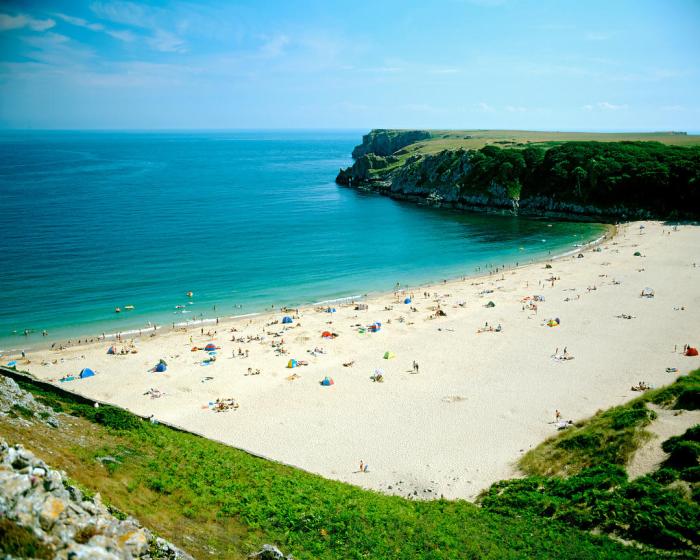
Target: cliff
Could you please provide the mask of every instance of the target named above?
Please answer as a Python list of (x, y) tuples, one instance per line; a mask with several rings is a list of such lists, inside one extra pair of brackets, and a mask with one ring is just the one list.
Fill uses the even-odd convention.
[(362, 144), (355, 147), (351, 155), (355, 159), (367, 154), (373, 154), (379, 156), (388, 156), (407, 146), (431, 137), (431, 132), (420, 130), (397, 130), (375, 129), (363, 136)]
[(569, 142), (548, 148), (530, 145), (505, 149), (490, 145), (477, 150), (454, 149), (428, 154), (406, 148), (407, 137), (396, 143), (403, 147), (389, 154), (387, 142), (381, 143), (381, 153), (369, 152), (376, 143), (374, 132), (386, 134), (391, 131), (372, 131), (354, 151), (355, 164), (339, 172), (335, 182), (341, 185), (375, 191), (396, 198), (461, 209), (514, 214), (607, 218), (700, 217), (700, 147), (667, 146), (654, 142)]

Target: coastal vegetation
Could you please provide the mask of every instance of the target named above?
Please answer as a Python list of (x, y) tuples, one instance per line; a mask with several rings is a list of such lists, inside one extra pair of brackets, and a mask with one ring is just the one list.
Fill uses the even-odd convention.
[[(477, 149), (445, 149), (434, 153), (422, 151), (433, 140), (425, 140), (405, 146), (391, 154), (370, 152), (379, 141), (370, 133), (352, 154), (357, 158), (352, 167), (340, 171), (336, 180), (339, 184), (373, 189), (388, 194), (442, 202), (465, 208), (534, 213), (558, 212), (573, 214), (597, 214), (624, 217), (630, 215), (673, 217), (695, 217), (700, 215), (700, 145), (681, 146), (652, 141), (621, 141), (615, 142), (577, 141), (534, 143), (493, 143)], [(406, 141), (412, 140), (416, 131), (408, 131)], [(379, 138), (388, 133), (380, 130)]]
[(663, 442), (662, 449), (670, 455), (660, 468), (634, 480), (629, 480), (625, 468), (632, 454), (650, 435), (644, 430), (657, 416), (648, 407), (649, 403), (679, 410), (697, 410), (700, 405), (700, 369), (666, 387), (650, 391), (628, 403), (599, 413), (554, 437), (524, 455), (520, 462), (521, 469), (530, 476), (524, 478), (498, 482), (480, 496), (480, 503), (487, 510), (508, 515), (532, 514), (546, 518), (563, 520), (573, 526), (613, 534), (663, 549), (697, 552), (700, 544), (700, 424)]
[[(697, 493), (692, 497), (673, 487), (682, 477), (697, 476), (691, 467), (669, 467), (633, 482), (627, 481), (622, 464), (627, 452), (610, 453), (605, 459), (595, 458), (606, 443), (594, 437), (576, 439), (576, 435), (620, 431), (619, 441), (631, 440), (653, 416), (639, 412), (647, 401), (674, 407), (680, 400), (697, 398), (699, 371), (666, 389), (652, 392), (613, 412), (603, 413), (541, 446), (545, 450), (561, 440), (577, 441), (577, 445), (565, 444), (566, 458), (560, 458), (561, 468), (575, 474), (567, 478), (540, 474), (497, 484), (483, 496), (480, 507), (466, 501), (416, 501), (375, 493), (255, 457), (231, 447), (161, 425), (150, 424), (123, 410), (109, 406), (94, 407), (77, 397), (26, 381), (20, 384), (44, 404), (68, 414), (57, 429), (38, 428), (26, 423), (0, 423), (0, 436), (51, 456), (52, 462), (88, 491), (98, 491), (111, 506), (138, 517), (142, 522), (196, 556), (214, 554), (223, 558), (242, 558), (265, 542), (273, 542), (296, 558), (625, 558), (656, 557), (659, 549), (674, 548), (679, 556), (692, 557), (697, 543), (697, 526), (689, 520), (698, 518)], [(696, 432), (669, 444), (681, 457), (683, 466), (688, 462), (687, 442), (695, 442)], [(646, 546), (625, 546), (605, 536), (591, 534), (591, 529), (623, 535)], [(646, 538), (652, 527), (657, 538)], [(620, 444), (618, 448), (630, 449), (632, 444)], [(608, 433), (607, 443), (617, 439)]]

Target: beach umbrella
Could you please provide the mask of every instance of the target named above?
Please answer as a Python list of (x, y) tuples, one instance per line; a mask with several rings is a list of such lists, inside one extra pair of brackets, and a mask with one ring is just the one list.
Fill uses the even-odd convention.
[(155, 371), (158, 372), (164, 372), (167, 370), (167, 366), (163, 362), (159, 362), (155, 367)]
[(293, 321), (291, 317), (287, 316), (286, 316), (282, 319), (282, 323), (285, 324), (291, 324)]
[(217, 350), (216, 349), (216, 345), (212, 343), (208, 343), (205, 347), (204, 349), (207, 351)]
[(326, 309), (326, 312), (329, 313), (334, 313), (336, 312), (336, 308), (332, 308), (330, 307)]
[(411, 299), (407, 297), (406, 299), (405, 297), (404, 304), (409, 304), (411, 303)]
[(288, 361), (287, 368), (293, 368), (297, 367), (297, 362), (295, 359), (291, 359)]
[(329, 386), (334, 385), (334, 380), (331, 378), (327, 376), (319, 383), (323, 386)]

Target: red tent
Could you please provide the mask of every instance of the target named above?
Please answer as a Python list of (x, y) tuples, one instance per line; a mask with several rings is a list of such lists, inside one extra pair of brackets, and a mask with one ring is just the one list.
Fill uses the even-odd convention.
[(324, 331), (321, 335), (322, 337), (327, 338), (328, 338), (332, 337), (332, 333), (328, 331)]
[(694, 347), (689, 347), (686, 352), (685, 355), (688, 356), (698, 356), (698, 349)]

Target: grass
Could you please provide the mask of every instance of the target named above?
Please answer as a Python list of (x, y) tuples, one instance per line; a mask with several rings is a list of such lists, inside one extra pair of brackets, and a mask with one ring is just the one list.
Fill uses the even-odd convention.
[(545, 518), (562, 520), (580, 528), (611, 533), (655, 547), (695, 557), (700, 549), (700, 424), (665, 441), (662, 447), (670, 455), (662, 467), (644, 477), (629, 482), (624, 468), (631, 454), (647, 437), (644, 429), (656, 415), (646, 407), (649, 402), (677, 409), (696, 409), (700, 390), (700, 369), (666, 387), (648, 392), (631, 402), (599, 413), (590, 419), (546, 441), (523, 457), (519, 464), (529, 477), (496, 483), (479, 497), (479, 501), (485, 509), (505, 515), (535, 515)]
[(54, 556), (51, 549), (39, 541), (32, 531), (13, 522), (5, 518), (0, 518), (0, 551), (8, 556), (17, 558), (50, 559)]
[[(0, 435), (10, 441), (21, 441), (87, 489), (100, 492), (104, 500), (112, 506), (139, 518), (146, 526), (198, 557), (243, 558), (266, 542), (276, 544), (298, 559), (339, 559), (390, 558), (394, 559), (513, 558), (625, 558), (656, 557), (655, 553), (626, 547), (604, 536), (598, 536), (537, 515), (504, 516), (464, 501), (413, 501), (368, 491), (250, 456), (242, 451), (199, 437), (135, 419), (129, 413), (106, 407), (100, 414), (77, 398), (21, 383), (40, 400), (73, 415), (62, 419), (60, 428), (48, 430), (42, 425), (0, 424)], [(96, 459), (107, 455), (118, 459), (108, 467)]]
[(632, 133), (599, 133), (577, 132), (553, 132), (502, 130), (431, 130), (432, 138), (420, 141), (401, 150), (396, 154), (432, 154), (445, 150), (470, 149), (480, 149), (486, 145), (493, 144), (502, 147), (524, 147), (530, 144), (534, 144), (549, 147), (571, 141), (599, 141), (606, 142), (629, 141), (655, 141), (671, 145), (687, 146), (700, 145), (700, 135), (683, 135), (666, 132)]
[(674, 383), (666, 387), (646, 392), (629, 403), (600, 412), (589, 419), (578, 423), (572, 428), (564, 431), (550, 438), (537, 447), (529, 451), (521, 458), (519, 465), (523, 472), (529, 475), (562, 476), (577, 474), (586, 468), (603, 465), (625, 466), (636, 449), (648, 439), (649, 435), (644, 429), (655, 417), (655, 413), (647, 408), (647, 403), (652, 403), (662, 406), (695, 409), (700, 395), (700, 370), (696, 370), (689, 375), (680, 378)]

